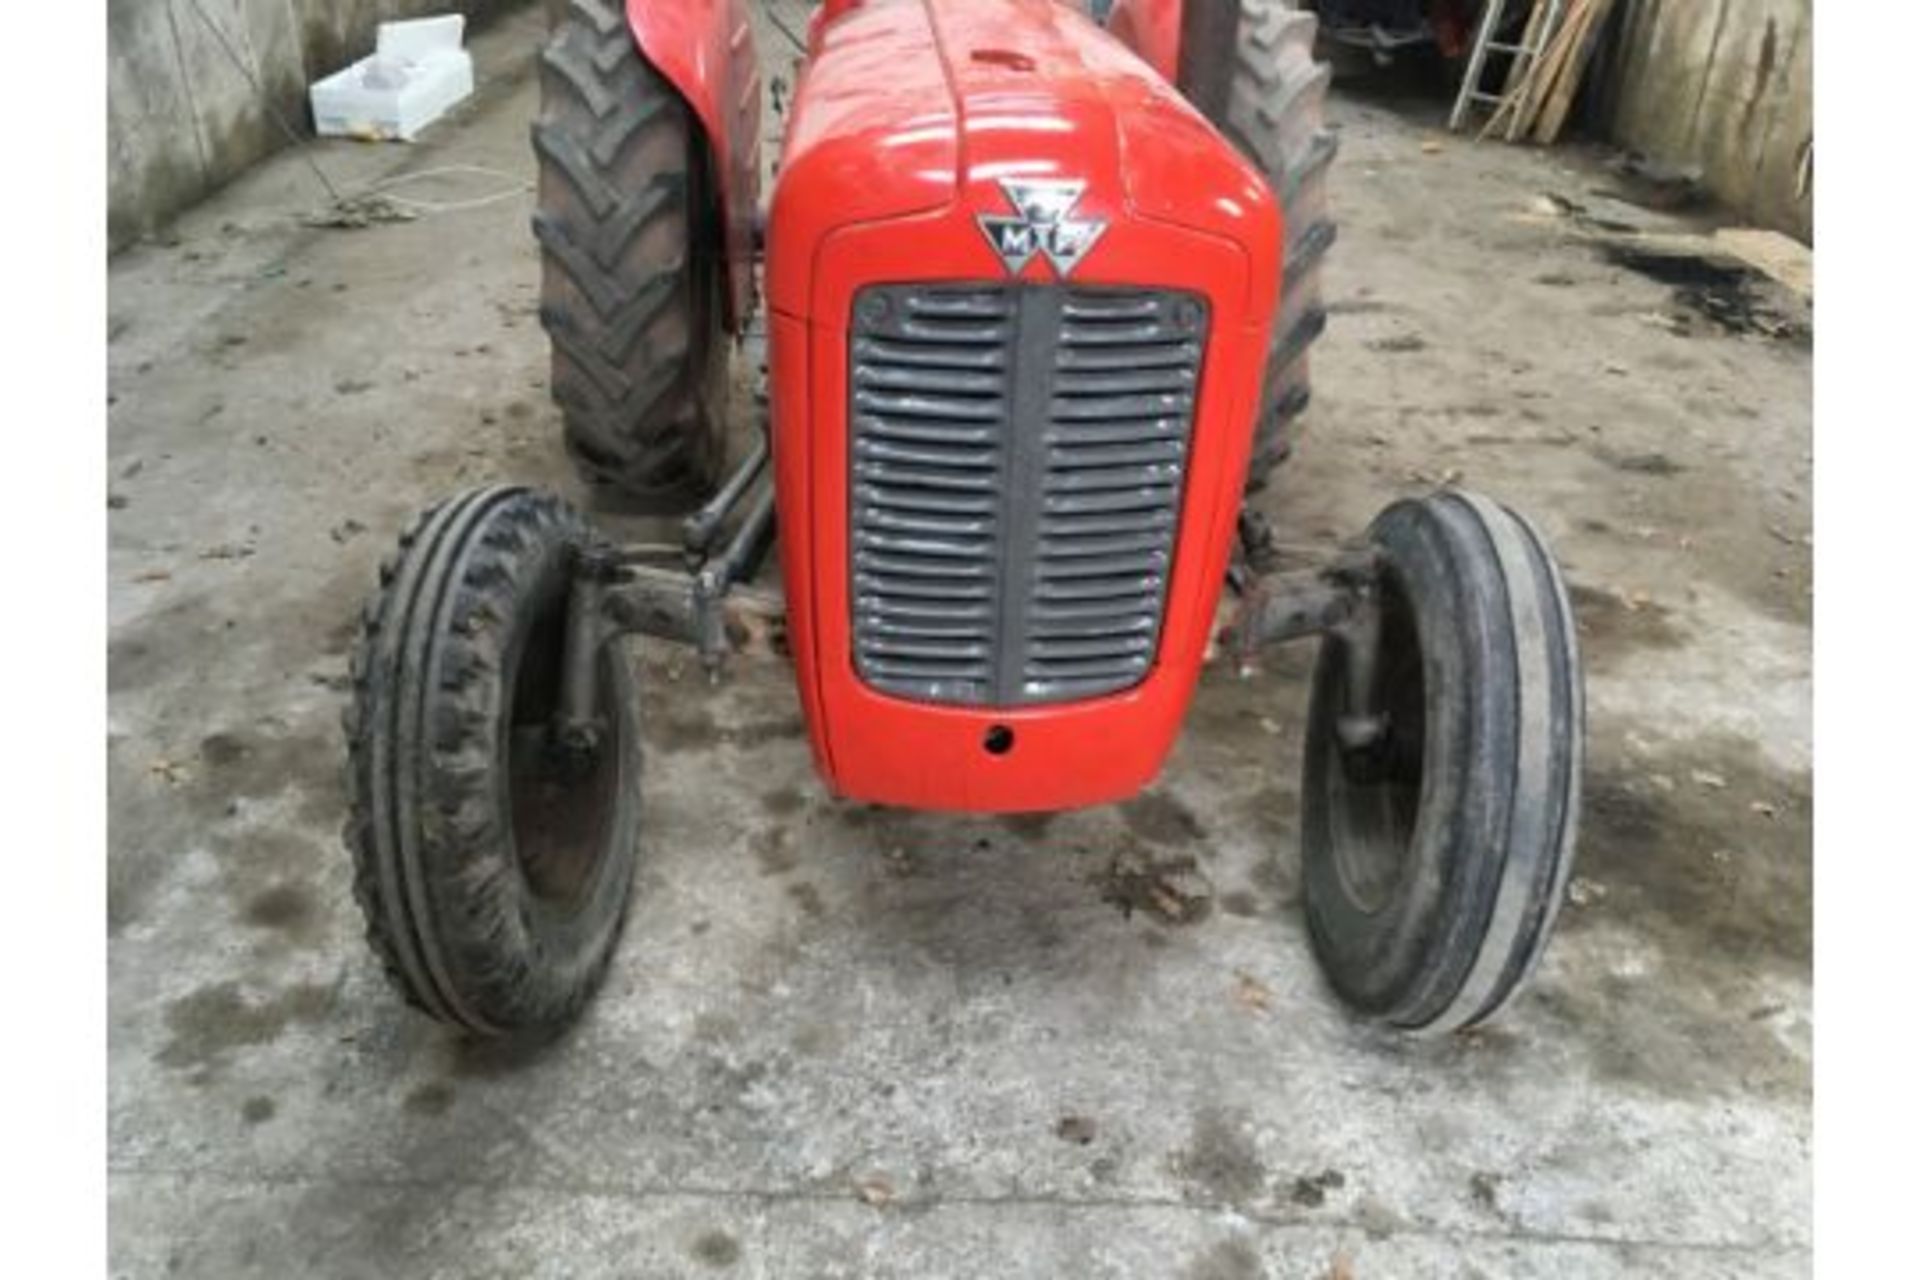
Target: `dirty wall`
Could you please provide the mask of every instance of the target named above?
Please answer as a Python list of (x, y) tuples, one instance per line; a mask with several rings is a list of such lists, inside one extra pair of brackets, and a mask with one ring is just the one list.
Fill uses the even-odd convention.
[(1663, 165), (1697, 171), (1713, 194), (1747, 220), (1812, 241), (1813, 51), (1813, 0), (1622, 0), (1599, 101), (1601, 127), (1619, 144), (1642, 152)]
[[(273, 107), (303, 132), (310, 129), (306, 84), (371, 51), (379, 21), (436, 12), (462, 11), (477, 19), (516, 6), (522, 0), (108, 0), (108, 231), (110, 248), (119, 249), (229, 180), (287, 141), (268, 108)], [(222, 37), (251, 75), (251, 80), (222, 46)]]

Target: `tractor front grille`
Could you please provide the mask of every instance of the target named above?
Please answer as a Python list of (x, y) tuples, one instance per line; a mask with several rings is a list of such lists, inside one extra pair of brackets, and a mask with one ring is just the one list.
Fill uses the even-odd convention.
[(1127, 689), (1145, 677), (1157, 653), (1207, 329), (1205, 300), (1177, 291), (1006, 284), (871, 285), (856, 296), (850, 341), (853, 622), (856, 669), (871, 687), (919, 701), (1007, 707), (1087, 697)]

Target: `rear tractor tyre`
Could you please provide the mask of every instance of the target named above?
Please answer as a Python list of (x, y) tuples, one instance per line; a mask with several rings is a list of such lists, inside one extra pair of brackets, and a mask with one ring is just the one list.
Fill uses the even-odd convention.
[[(1275, 468), (1289, 455), (1312, 393), (1308, 349), (1324, 330), (1328, 316), (1322, 298), (1321, 265), (1337, 234), (1328, 210), (1327, 181), (1338, 139), (1325, 123), (1330, 66), (1313, 58), (1318, 17), (1301, 9), (1296, 0), (1239, 0), (1236, 24), (1232, 5), (1196, 7), (1194, 20), (1184, 32), (1180, 88), (1263, 174), (1282, 207), (1285, 225), (1284, 272), (1270, 340), (1247, 483), (1249, 493), (1263, 489)], [(1227, 17), (1209, 19), (1215, 8)]]
[(1465, 1029), (1492, 1017), (1511, 1001), (1538, 963), (1562, 901), (1573, 860), (1583, 752), (1584, 705), (1574, 620), (1559, 570), (1541, 537), (1526, 521), (1483, 497), (1451, 491), (1388, 506), (1368, 530), (1377, 563), (1375, 627), (1336, 632), (1323, 640), (1314, 673), (1305, 747), (1302, 823), (1304, 898), (1316, 958), (1339, 995), (1358, 1012), (1401, 1029), (1434, 1033)]
[(639, 822), (640, 731), (634, 676), (625, 655), (612, 643), (600, 651), (596, 743), (563, 742), (554, 730), (572, 565), (591, 536), (581, 517), (559, 500), (516, 487), (471, 490), (426, 513), (402, 537), (364, 614), (346, 720), (350, 813), (346, 833), (370, 943), (405, 999), (434, 1017), (483, 1036), (550, 1028), (572, 1019), (602, 982), (626, 917)]
[(568, 452), (583, 475), (651, 506), (674, 506), (704, 498), (716, 487), (725, 469), (726, 372), (725, 283), (719, 203), (704, 136), (690, 108), (635, 44), (621, 0), (564, 0), (541, 60), (541, 113), (531, 132), (539, 170), (534, 232), (542, 250), (541, 319), (551, 342), (551, 391), (563, 414)]

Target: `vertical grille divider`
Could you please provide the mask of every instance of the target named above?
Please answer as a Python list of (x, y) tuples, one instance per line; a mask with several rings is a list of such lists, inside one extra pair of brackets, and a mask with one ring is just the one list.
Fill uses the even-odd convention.
[(1048, 444), (1044, 431), (1022, 429), (1020, 425), (1046, 422), (1053, 389), (1053, 371), (1060, 312), (1060, 291), (1048, 288), (1022, 288), (1015, 290), (1015, 339), (1010, 361), (1010, 428), (1003, 451), (1008, 480), (1002, 491), (1004, 513), (1001, 533), (999, 622), (993, 700), (998, 705), (1021, 703), (1026, 673), (1029, 584), (1035, 566), (1030, 551), (1040, 534), (1040, 503), (1048, 462)]

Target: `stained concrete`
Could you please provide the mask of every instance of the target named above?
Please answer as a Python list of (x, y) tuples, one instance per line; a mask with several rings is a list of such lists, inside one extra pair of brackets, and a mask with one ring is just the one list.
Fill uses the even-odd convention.
[[(1081, 813), (997, 821), (891, 812), (833, 801), (813, 779), (787, 672), (748, 664), (711, 689), (682, 655), (644, 645), (649, 810), (632, 923), (606, 989), (574, 1033), (544, 1047), (470, 1045), (405, 1010), (380, 979), (349, 895), (337, 722), (354, 615), (400, 522), (455, 486), (512, 478), (586, 497), (565, 466), (546, 389), (527, 198), (352, 233), (303, 228), (312, 181), (289, 157), (270, 162), (180, 222), (178, 245), (141, 247), (113, 263), (109, 352), (110, 1246), (116, 1276), (262, 1276), (1553, 1277), (1805, 1275), (1810, 1241), (1810, 362), (1804, 344), (1728, 335), (1679, 307), (1670, 288), (1609, 264), (1540, 194), (1581, 199), (1604, 178), (1597, 158), (1441, 141), (1433, 111), (1350, 81), (1333, 107), (1345, 141), (1332, 192), (1342, 222), (1309, 436), (1263, 503), (1291, 545), (1327, 547), (1391, 498), (1454, 477), (1533, 513), (1565, 559), (1583, 620), (1592, 720), (1588, 807), (1573, 898), (1534, 989), (1495, 1030), (1430, 1044), (1389, 1037), (1345, 1016), (1314, 969), (1298, 907), (1298, 746), (1311, 650), (1280, 654), (1251, 680), (1210, 672), (1166, 776), (1138, 802)], [(484, 94), (419, 149), (322, 148), (340, 182), (460, 162), (528, 173), (530, 16), (479, 40)], [(1191, 858), (1212, 906), (1170, 920), (1115, 905), (1115, 872)], [(489, 183), (473, 177), (418, 193), (471, 197)], [(789, 56), (767, 30), (772, 75)]]

